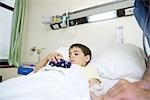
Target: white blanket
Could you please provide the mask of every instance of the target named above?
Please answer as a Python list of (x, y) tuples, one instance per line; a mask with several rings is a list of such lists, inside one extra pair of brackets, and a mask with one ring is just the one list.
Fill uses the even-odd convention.
[(10, 79), (1, 83), (0, 84), (0, 100), (90, 100), (89, 90), (88, 86), (88, 82), (84, 77), (82, 70), (81, 70), (77, 67), (76, 66), (78, 65), (72, 65), (71, 68), (67, 69), (55, 69), (44, 71), (40, 71), (34, 74), (29, 75), (25, 76), (21, 76), (16, 78)]

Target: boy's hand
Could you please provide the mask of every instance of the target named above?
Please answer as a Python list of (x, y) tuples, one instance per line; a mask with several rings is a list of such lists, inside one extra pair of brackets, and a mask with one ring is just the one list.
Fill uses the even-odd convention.
[(55, 52), (55, 53), (48, 54), (47, 59), (50, 61), (54, 61), (56, 63), (60, 61), (60, 59), (63, 59), (63, 57), (61, 53), (59, 53)]

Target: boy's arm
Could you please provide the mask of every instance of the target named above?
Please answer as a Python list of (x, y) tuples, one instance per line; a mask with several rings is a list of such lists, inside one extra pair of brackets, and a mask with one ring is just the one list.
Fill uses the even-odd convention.
[(36, 72), (47, 64), (48, 61), (54, 61), (55, 62), (59, 60), (59, 59), (63, 59), (63, 58), (62, 54), (55, 52), (53, 53), (48, 54), (45, 58), (43, 58), (37, 65), (36, 63), (36, 67), (34, 69), (34, 74)]
[(34, 73), (35, 73), (47, 64), (48, 60), (48, 57), (47, 56), (44, 58), (37, 64), (36, 65), (34, 69)]
[(94, 100), (103, 100), (103, 95), (97, 95), (99, 96), (95, 95), (95, 93), (90, 91), (91, 99)]
[(101, 95), (96, 94), (98, 95), (96, 95), (95, 91), (97, 90), (95, 90), (97, 86), (95, 85), (98, 85), (98, 89), (99, 88), (101, 81), (99, 79), (93, 78), (89, 80), (89, 81), (90, 95), (92, 100), (101, 100)]

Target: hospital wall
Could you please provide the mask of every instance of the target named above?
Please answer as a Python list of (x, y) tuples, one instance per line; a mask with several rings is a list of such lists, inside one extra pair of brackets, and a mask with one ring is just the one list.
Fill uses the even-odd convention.
[[(142, 32), (138, 25), (134, 16), (123, 17), (114, 19), (96, 22), (84, 24), (56, 30), (52, 30), (49, 25), (46, 25), (42, 24), (42, 16), (44, 15), (48, 15), (53, 16), (65, 13), (65, 12), (72, 11), (85, 8), (99, 4), (110, 0), (107, 0), (76, 0), (27, 0), (26, 13), (25, 18), (25, 22), (23, 36), (22, 53), (21, 58), (22, 56), (22, 63), (37, 63), (38, 59), (38, 55), (36, 53), (32, 55), (30, 49), (35, 46), (38, 48), (47, 48), (41, 53), (41, 58), (45, 56), (47, 54), (54, 51), (55, 50), (62, 46), (69, 46), (73, 43), (78, 42), (85, 44), (91, 47), (98, 46), (102, 47), (100, 46), (116, 43), (116, 39), (117, 33), (116, 28), (121, 26), (122, 28), (123, 26), (123, 35), (124, 43), (130, 43), (135, 44), (140, 47), (142, 47)], [(17, 74), (17, 70), (16, 68), (13, 68), (9, 69), (2, 69), (0, 73), (3, 73), (4, 77), (3, 80), (18, 76)]]
[(68, 0), (59, 1), (49, 0), (27, 0), (27, 7), (25, 21), (25, 27), (23, 40), (22, 53), (22, 62), (37, 62), (37, 56), (36, 54), (32, 55), (30, 50), (34, 45), (38, 48), (46, 48), (42, 54), (42, 56), (46, 55), (46, 54), (55, 50), (61, 46), (68, 46), (73, 43), (76, 42), (80, 42), (85, 44), (89, 46), (100, 46), (106, 44), (115, 43), (117, 33), (116, 28), (121, 26), (122, 28), (123, 26), (123, 35), (124, 43), (130, 43), (135, 44), (141, 47), (142, 47), (142, 32), (138, 25), (134, 16), (125, 17), (119, 18), (103, 21), (96, 22), (80, 25), (74, 26), (67, 28), (55, 30), (52, 30), (49, 25), (46, 25), (42, 24), (42, 16), (45, 15), (51, 15), (49, 16), (62, 14), (68, 11), (73, 11), (73, 10), (86, 8), (95, 5), (100, 4), (107, 0), (86, 0), (86, 2), (81, 0), (76, 0), (72, 1)]

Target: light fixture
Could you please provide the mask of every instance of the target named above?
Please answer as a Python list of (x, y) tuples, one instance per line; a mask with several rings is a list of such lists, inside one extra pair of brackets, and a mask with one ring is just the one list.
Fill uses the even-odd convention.
[(88, 22), (91, 22), (103, 20), (115, 18), (117, 17), (117, 12), (115, 11), (110, 11), (108, 12), (102, 13), (94, 15), (88, 17)]

